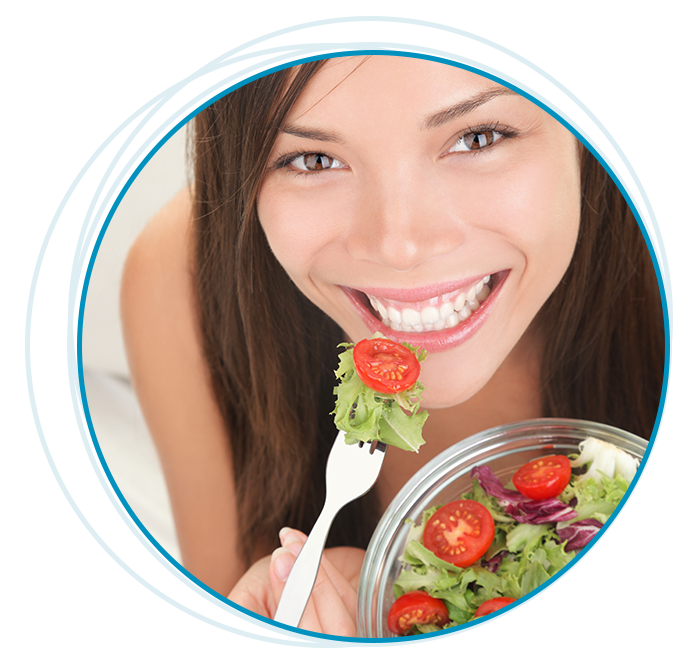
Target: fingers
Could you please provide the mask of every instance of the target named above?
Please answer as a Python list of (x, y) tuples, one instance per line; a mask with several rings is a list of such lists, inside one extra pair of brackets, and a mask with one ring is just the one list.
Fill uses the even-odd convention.
[[(329, 575), (327, 568), (333, 571), (330, 563), (323, 561), (320, 566), (314, 587), (309, 602), (312, 609), (307, 609), (300, 623), (300, 628), (311, 629), (318, 624), (320, 632), (342, 636), (352, 637), (356, 635), (355, 609), (356, 600), (352, 600), (352, 605), (350, 610)], [(342, 577), (336, 577), (340, 584), (344, 581)]]
[[(345, 574), (339, 570), (335, 563), (331, 559), (330, 554), (324, 553), (321, 564), (321, 570), (324, 570), (325, 574), (340, 598), (347, 612), (352, 615), (353, 624), (355, 621), (355, 617), (357, 605), (357, 592), (354, 586), (352, 586)], [(341, 549), (331, 549), (340, 551)], [(342, 549), (344, 551), (351, 549)]]
[[(283, 545), (272, 554), (270, 570), (270, 579), (275, 600), (278, 604), (285, 586), (286, 581), (290, 573), (296, 558), (300, 552), (306, 539), (306, 535), (298, 531), (287, 528), (283, 528), (280, 532), (280, 540)], [(317, 632), (324, 632), (317, 616), (313, 601), (310, 599), (299, 627)]]
[[(300, 623), (299, 628), (313, 631), (344, 636), (356, 636), (355, 612), (356, 608), (356, 592), (346, 577), (335, 566), (324, 553), (312, 594)], [(294, 560), (300, 552), (307, 537), (300, 532), (284, 527), (280, 532), (282, 547), (273, 552), (270, 570), (272, 587), (276, 601), (280, 597)]]
[(235, 603), (253, 612), (269, 618), (273, 617), (276, 604), (270, 593), (268, 585), (268, 580), (270, 557), (262, 559), (249, 568), (229, 594), (229, 599)]

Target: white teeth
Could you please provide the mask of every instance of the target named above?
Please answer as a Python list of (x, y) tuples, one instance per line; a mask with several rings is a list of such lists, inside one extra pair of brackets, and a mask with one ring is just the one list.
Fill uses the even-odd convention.
[(401, 311), (401, 320), (404, 325), (413, 326), (417, 325), (421, 323), (421, 314), (416, 310), (410, 308), (406, 308)]
[(387, 308), (388, 317), (393, 323), (398, 324), (401, 322), (401, 313), (392, 306)]
[(440, 312), (437, 307), (433, 306), (427, 306), (421, 310), (420, 317), (421, 317), (421, 321), (424, 325), (433, 324), (437, 322), (440, 318)]
[(440, 306), (440, 316), (443, 320), (447, 319), (450, 315), (454, 313), (454, 307), (452, 302), (448, 301)]
[(465, 292), (460, 292), (456, 297), (453, 293), (422, 302), (426, 305), (420, 310), (414, 307), (399, 308), (393, 305), (386, 306), (378, 297), (368, 295), (369, 302), (372, 307), (379, 315), (384, 325), (397, 331), (418, 333), (423, 332), (440, 330), (454, 327), (471, 315), (490, 294), (491, 289), (488, 284), (492, 277), (488, 275)]

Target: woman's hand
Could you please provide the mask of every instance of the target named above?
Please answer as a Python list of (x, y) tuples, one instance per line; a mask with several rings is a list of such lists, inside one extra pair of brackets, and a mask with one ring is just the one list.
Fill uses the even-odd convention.
[[(356, 615), (357, 587), (364, 554), (363, 550), (347, 547), (339, 547), (324, 551), (316, 582), (299, 627), (306, 630), (341, 636), (356, 636)], [(284, 527), (280, 532), (281, 547), (275, 550), (273, 554), (255, 563), (240, 580), (229, 596), (230, 600), (260, 615), (273, 619), (287, 578), (306, 538), (303, 533)]]

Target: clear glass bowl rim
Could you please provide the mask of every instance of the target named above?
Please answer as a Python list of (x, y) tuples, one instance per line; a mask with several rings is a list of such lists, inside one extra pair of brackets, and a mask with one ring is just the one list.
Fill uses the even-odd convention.
[(504, 450), (520, 441), (533, 441), (533, 448), (537, 443), (542, 446), (564, 440), (579, 442), (589, 436), (612, 443), (640, 459), (644, 457), (648, 441), (624, 430), (597, 422), (564, 418), (543, 418), (498, 426), (467, 437), (444, 451), (420, 469), (400, 490), (381, 518), (368, 546), (359, 581), (357, 612), (358, 637), (370, 638), (380, 636), (374, 633), (381, 632), (381, 624), (372, 621), (377, 619), (377, 606), (378, 596), (387, 572), (387, 566), (394, 563), (395, 559), (388, 559), (388, 552), (399, 526), (403, 525), (411, 510), (419, 500), (440, 490), (434, 486), (451, 473), (457, 471), (468, 461), (471, 467), (487, 463), (500, 455), (493, 450)]

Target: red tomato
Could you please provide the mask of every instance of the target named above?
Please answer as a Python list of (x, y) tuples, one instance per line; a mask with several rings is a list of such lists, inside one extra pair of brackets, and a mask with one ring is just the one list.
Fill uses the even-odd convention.
[(446, 624), (449, 620), (448, 611), (445, 605), (441, 600), (431, 597), (427, 592), (417, 590), (405, 594), (396, 600), (389, 611), (388, 620), (388, 627), (391, 632), (398, 635), (405, 635), (417, 624), (433, 624), (439, 626)]
[(534, 460), (526, 464), (517, 471), (513, 478), (513, 484), (520, 493), (534, 500), (540, 500), (555, 497), (561, 493), (569, 483), (571, 476), (571, 464), (569, 459), (562, 455), (551, 455)]
[(595, 620), (584, 611), (577, 609), (561, 609), (552, 614), (544, 623), (540, 632), (540, 644), (603, 644), (603, 636)]
[(625, 549), (625, 561), (632, 577), (641, 587), (656, 595), (664, 595), (664, 525), (650, 525), (641, 530), (637, 530), (630, 538)]
[[(507, 627), (514, 640), (519, 644), (527, 644), (527, 636), (524, 630), (515, 622), (520, 618), (525, 617), (525, 610), (521, 607), (501, 618), (501, 623)], [(474, 617), (485, 616), (501, 609), (512, 602), (516, 602), (514, 597), (494, 597), (493, 599), (487, 600), (477, 609)], [(487, 627), (482, 625), (473, 632), (492, 634)], [(534, 643), (536, 630), (535, 628), (530, 635), (530, 640)]]
[(356, 370), (361, 380), (369, 387), (379, 392), (386, 393), (395, 393), (403, 391), (413, 386), (417, 380), (420, 372), (420, 365), (414, 353), (404, 346), (387, 339), (366, 339), (357, 343), (353, 349), (353, 358)]
[(426, 524), (423, 535), (423, 544), (439, 558), (460, 567), (472, 565), (484, 555), (493, 541), (495, 533), (494, 521), (490, 513), (483, 505), (471, 500), (458, 500), (442, 507), (433, 514)]

